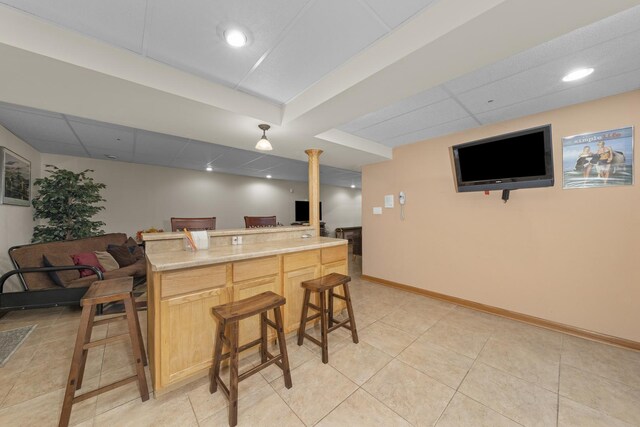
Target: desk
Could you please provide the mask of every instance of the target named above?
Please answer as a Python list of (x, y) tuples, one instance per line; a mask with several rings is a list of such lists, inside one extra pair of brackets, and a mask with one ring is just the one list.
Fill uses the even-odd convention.
[(360, 226), (358, 227), (346, 227), (336, 228), (336, 238), (345, 239), (353, 244), (353, 255), (362, 255), (362, 227)]

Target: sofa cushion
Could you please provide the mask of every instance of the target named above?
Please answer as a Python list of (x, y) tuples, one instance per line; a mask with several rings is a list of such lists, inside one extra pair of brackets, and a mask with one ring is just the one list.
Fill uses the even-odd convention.
[[(94, 252), (83, 252), (81, 253), (73, 254), (72, 257), (75, 265), (87, 265), (92, 266), (98, 268), (101, 272), (105, 272), (105, 270), (100, 264)], [(95, 275), (95, 271), (88, 269), (80, 270), (80, 277), (85, 277)]]
[(116, 260), (106, 251), (94, 251), (99, 263), (103, 267), (105, 271), (110, 271), (119, 269), (120, 267)]
[[(75, 266), (73, 259), (69, 255), (61, 253), (57, 253), (53, 254), (43, 254), (43, 263), (45, 267)], [(64, 287), (66, 282), (67, 283), (79, 278), (80, 276), (79, 270), (64, 270), (60, 271), (54, 271), (48, 272), (49, 277), (51, 278), (56, 285)]]
[(126, 245), (109, 245), (107, 248), (107, 252), (113, 257), (121, 268), (128, 266), (136, 262), (136, 257), (134, 256)]

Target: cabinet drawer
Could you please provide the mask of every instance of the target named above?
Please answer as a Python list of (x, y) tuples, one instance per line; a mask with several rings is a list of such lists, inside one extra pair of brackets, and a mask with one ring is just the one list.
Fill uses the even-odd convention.
[(161, 276), (162, 288), (161, 296), (163, 299), (172, 296), (225, 286), (226, 284), (226, 264), (194, 268), (177, 271), (163, 272)]
[(244, 261), (236, 262), (233, 263), (233, 282), (237, 282), (270, 275), (278, 274), (279, 270), (277, 256), (273, 256), (271, 257), (267, 257)]
[(284, 255), (284, 271), (286, 272), (291, 271), (310, 266), (316, 265), (320, 263), (320, 250), (313, 250)]
[(345, 260), (347, 258), (348, 246), (346, 245), (341, 245), (322, 249), (322, 264), (325, 264), (341, 260)]

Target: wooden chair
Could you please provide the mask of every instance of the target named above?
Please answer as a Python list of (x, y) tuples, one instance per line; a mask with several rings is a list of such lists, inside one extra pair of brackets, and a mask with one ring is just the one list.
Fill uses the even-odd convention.
[(269, 227), (273, 227), (277, 225), (276, 216), (244, 216), (246, 228), (254, 228)]
[[(337, 273), (332, 273), (314, 280), (302, 281), (301, 285), (304, 289), (304, 298), (300, 324), (298, 332), (298, 346), (302, 345), (305, 337), (322, 348), (322, 363), (328, 363), (328, 339), (327, 334), (341, 327), (343, 327), (351, 331), (353, 343), (359, 343), (353, 310), (348, 285), (351, 277)], [(346, 303), (348, 314), (348, 318), (341, 322), (336, 323), (333, 316), (333, 298), (343, 299)], [(317, 319), (319, 317), (321, 320), (321, 340), (318, 340), (305, 332), (307, 322)], [(310, 303), (311, 292), (315, 292), (319, 293), (320, 306)], [(344, 296), (334, 293), (334, 288), (338, 286), (343, 286)], [(308, 317), (308, 308), (315, 309), (318, 313)]]
[(189, 230), (215, 230), (216, 226), (216, 217), (194, 218), (181, 218), (171, 217), (171, 225), (172, 231), (180, 231), (186, 228)]
[[(133, 284), (133, 278), (127, 277), (94, 282), (81, 300), (82, 310), (70, 371), (66, 387), (62, 410), (59, 422), (59, 427), (64, 427), (68, 426), (72, 409), (72, 405), (132, 382), (137, 381), (140, 395), (143, 402), (149, 399), (149, 394), (144, 369), (147, 363), (141, 331), (132, 292)], [(133, 353), (133, 357), (136, 367), (136, 374), (111, 384), (105, 385), (95, 390), (76, 396), (75, 392), (81, 388), (89, 349), (113, 342), (126, 337), (130, 337)], [(128, 333), (91, 341), (92, 327), (123, 319), (128, 321)], [(123, 300), (126, 314), (119, 316), (95, 321), (96, 307), (101, 304)]]
[[(210, 393), (216, 393), (219, 384), (224, 395), (229, 399), (229, 426), (234, 427), (237, 423), (238, 399), (238, 383), (274, 363), (283, 370), (285, 384), (286, 388), (291, 388), (292, 384), (285, 339), (281, 308), (286, 302), (286, 298), (269, 291), (248, 298), (214, 307), (212, 311), (218, 322), (217, 336), (214, 351), (214, 363), (210, 376)], [(261, 337), (239, 347), (239, 321), (259, 314), (261, 318)], [(260, 346), (261, 363), (245, 372), (238, 373), (238, 357), (240, 353), (256, 345)], [(276, 329), (280, 354), (273, 356), (267, 349), (267, 325)], [(225, 385), (219, 374), (222, 360), (230, 358), (230, 375), (229, 388)], [(269, 310), (274, 310), (275, 323), (266, 317)], [(222, 354), (223, 343), (229, 348), (229, 353)], [(225, 335), (225, 330), (228, 326), (230, 331), (228, 336)]]

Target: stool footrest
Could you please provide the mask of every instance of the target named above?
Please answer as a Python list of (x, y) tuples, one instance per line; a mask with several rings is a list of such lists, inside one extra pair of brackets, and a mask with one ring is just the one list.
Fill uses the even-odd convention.
[(305, 332), (304, 335), (304, 337), (308, 339), (317, 345), (321, 347), (322, 347), (322, 342), (317, 339), (311, 336)]
[(341, 295), (334, 293), (333, 294), (332, 293), (334, 299), (335, 298), (345, 301), (347, 301), (346, 298)]
[(306, 323), (312, 320), (314, 320), (321, 317), (321, 313), (317, 313), (313, 315), (306, 318), (304, 322)]
[(276, 323), (267, 318), (263, 320), (266, 322), (265, 323), (271, 327), (277, 330), (277, 326)]
[(97, 340), (84, 344), (82, 348), (85, 350), (106, 344), (121, 340), (130, 336), (129, 333), (124, 333), (117, 335), (113, 336), (102, 339)]
[(238, 375), (238, 382), (240, 382), (254, 374), (271, 365), (279, 361), (282, 357), (282, 355), (278, 355), (254, 367), (243, 373)]
[[(240, 353), (250, 348), (260, 344), (261, 343), (261, 339), (259, 338), (255, 340), (243, 345), (239, 347), (238, 348), (237, 352)], [(221, 355), (221, 360), (224, 360), (230, 357), (230, 353), (228, 352)]]
[(96, 321), (94, 321), (93, 326), (94, 327), (109, 323), (126, 319), (126, 314), (122, 314), (124, 315), (121, 315), (105, 319), (101, 319)]
[(334, 331), (335, 330), (341, 327), (343, 327), (349, 330), (353, 329), (351, 328), (353, 327), (345, 325), (348, 323), (350, 324), (351, 323), (351, 319), (350, 318), (348, 319), (343, 321), (339, 323), (334, 324), (333, 326), (328, 328), (328, 332)]
[(132, 376), (113, 383), (75, 397), (73, 399), (74, 404), (88, 399), (96, 396), (103, 393), (107, 392), (124, 385), (128, 384), (128, 383), (137, 381), (137, 374)]
[(307, 305), (308, 307), (313, 309), (317, 311), (321, 311), (321, 308), (318, 306), (314, 304), (309, 302)]

